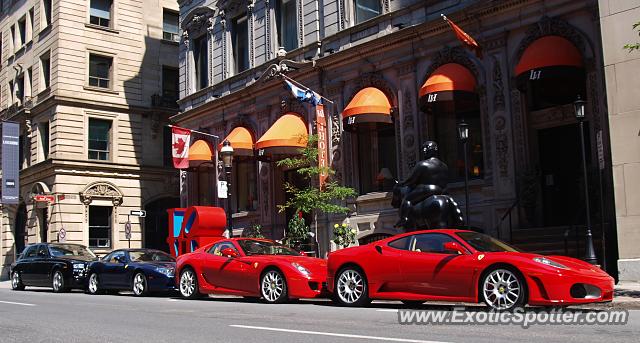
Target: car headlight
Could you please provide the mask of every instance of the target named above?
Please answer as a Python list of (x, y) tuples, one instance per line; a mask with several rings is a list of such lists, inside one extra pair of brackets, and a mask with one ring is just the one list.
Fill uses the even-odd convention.
[(301, 265), (297, 263), (293, 262), (292, 265), (302, 274), (306, 276), (309, 276), (310, 272), (304, 267)]
[(84, 270), (86, 266), (84, 263), (74, 263), (73, 265), (73, 269), (76, 270)]
[(156, 267), (156, 271), (168, 277), (173, 277), (174, 275), (175, 270), (174, 268), (160, 267)]
[(544, 257), (537, 257), (533, 258), (534, 261), (540, 263), (557, 268), (563, 269), (567, 269), (569, 268), (565, 266), (557, 262), (556, 262)]

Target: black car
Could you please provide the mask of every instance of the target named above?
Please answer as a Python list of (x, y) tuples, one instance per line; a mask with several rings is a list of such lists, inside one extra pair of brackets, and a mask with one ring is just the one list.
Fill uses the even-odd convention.
[(89, 265), (87, 273), (88, 277), (87, 292), (95, 294), (111, 290), (130, 290), (137, 296), (144, 296), (150, 292), (163, 291), (173, 291), (175, 287), (174, 275), (176, 263), (173, 257), (163, 251), (148, 249), (120, 249), (112, 252), (100, 260), (93, 262)]
[(85, 278), (88, 263), (97, 259), (95, 255), (83, 245), (62, 243), (40, 243), (27, 246), (17, 260), (12, 264), (10, 269), (11, 285), (13, 290), (24, 290), (25, 286), (52, 287), (54, 292), (65, 292), (72, 288), (84, 289), (86, 282)]

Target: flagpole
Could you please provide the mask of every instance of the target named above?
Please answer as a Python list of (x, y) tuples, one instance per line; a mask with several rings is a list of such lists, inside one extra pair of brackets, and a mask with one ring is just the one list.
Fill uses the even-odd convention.
[(177, 126), (171, 125), (167, 125), (168, 127), (173, 128), (183, 129), (188, 130), (191, 132), (197, 133), (203, 135), (212, 137), (216, 139), (220, 139), (220, 137), (216, 135), (211, 134), (195, 130), (185, 128)]
[[(284, 74), (281, 74), (282, 78), (283, 78), (293, 83), (302, 88), (305, 88), (306, 90), (310, 90), (312, 89), (295, 80), (289, 77)], [(334, 104), (334, 102), (318, 93), (315, 94), (317, 94), (323, 99), (332, 104)]]

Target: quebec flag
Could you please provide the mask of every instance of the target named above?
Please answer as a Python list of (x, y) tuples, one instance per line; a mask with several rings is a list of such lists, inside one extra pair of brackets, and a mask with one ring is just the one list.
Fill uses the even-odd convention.
[(302, 102), (308, 102), (315, 106), (322, 103), (322, 100), (320, 95), (308, 89), (304, 89), (297, 86), (285, 79), (282, 81), (284, 81), (287, 87), (297, 99)]

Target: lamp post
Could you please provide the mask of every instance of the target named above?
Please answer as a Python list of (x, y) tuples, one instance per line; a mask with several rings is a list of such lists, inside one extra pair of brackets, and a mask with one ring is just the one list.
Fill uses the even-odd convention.
[(464, 176), (465, 198), (465, 221), (468, 228), (470, 225), (470, 220), (469, 211), (470, 206), (469, 199), (468, 174), (468, 166), (467, 147), (467, 143), (469, 136), (469, 125), (462, 120), (458, 125), (458, 136), (463, 145)]
[(581, 99), (579, 95), (574, 103), (575, 116), (579, 123), (580, 139), (581, 144), (582, 164), (584, 184), (585, 203), (586, 221), (585, 261), (592, 264), (597, 264), (597, 259), (595, 254), (591, 229), (589, 192), (588, 185), (588, 176), (586, 160), (586, 153), (584, 135), (585, 101)]
[(222, 158), (227, 184), (227, 217), (229, 234), (229, 238), (233, 237), (233, 232), (231, 206), (231, 173), (233, 158), (233, 154), (234, 150), (229, 141), (225, 140), (222, 145), (220, 152)]

